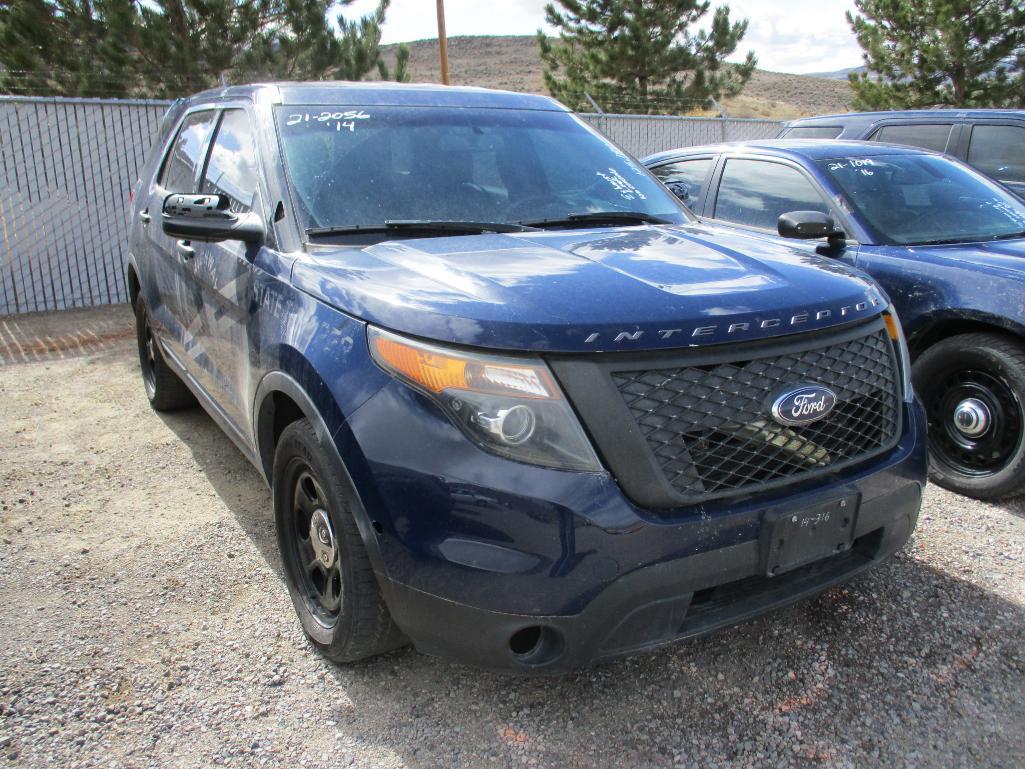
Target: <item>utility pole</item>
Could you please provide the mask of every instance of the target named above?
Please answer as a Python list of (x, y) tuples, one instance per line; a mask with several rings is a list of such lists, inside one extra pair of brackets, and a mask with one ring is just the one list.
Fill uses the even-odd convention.
[(438, 33), (440, 54), (441, 76), (442, 84), (449, 85), (448, 65), (447, 42), (445, 27), (444, 0), (437, 0), (437, 17)]

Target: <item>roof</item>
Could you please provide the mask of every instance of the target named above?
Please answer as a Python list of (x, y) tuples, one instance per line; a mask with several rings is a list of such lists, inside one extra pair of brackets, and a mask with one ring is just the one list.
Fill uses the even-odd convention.
[(641, 161), (647, 165), (680, 156), (708, 153), (719, 153), (740, 150), (777, 156), (818, 160), (855, 155), (864, 157), (892, 154), (938, 154), (925, 150), (904, 146), (875, 142), (847, 140), (828, 140), (814, 139), (808, 140), (775, 139), (771, 140), (756, 140), (687, 147), (667, 151), (646, 157)]
[(209, 90), (195, 95), (190, 100), (235, 99), (256, 100), (263, 97), (284, 105), (322, 105), (364, 107), (377, 106), (425, 106), (523, 109), (566, 112), (567, 108), (551, 97), (474, 87), (397, 83), (386, 81), (364, 81), (360, 82), (330, 81), (297, 82), (289, 81), (241, 85)]
[(922, 109), (914, 110), (855, 112), (802, 118), (786, 123), (788, 127), (799, 125), (868, 125), (881, 120), (897, 118), (910, 120), (923, 118), (934, 119), (938, 118), (950, 119), (997, 117), (1006, 116), (1025, 117), (1025, 110), (1003, 109)]

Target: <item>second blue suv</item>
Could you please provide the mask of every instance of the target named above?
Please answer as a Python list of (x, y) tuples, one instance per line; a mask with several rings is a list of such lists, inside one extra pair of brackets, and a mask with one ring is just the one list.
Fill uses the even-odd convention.
[(236, 87), (200, 94), (176, 106), (134, 192), (128, 278), (135, 307), (144, 386), (153, 407), (164, 411), (198, 400), (270, 483), (285, 579), (304, 631), (322, 654), (342, 663), (412, 642), (418, 649), (509, 672), (554, 671), (670, 643), (808, 596), (870, 567), (903, 546), (916, 524), (925, 477), (924, 417), (909, 385), (907, 352), (898, 323), (873, 280), (849, 268), (758, 239), (701, 226), (644, 168), (550, 98), (481, 90), (372, 84), (284, 84)]

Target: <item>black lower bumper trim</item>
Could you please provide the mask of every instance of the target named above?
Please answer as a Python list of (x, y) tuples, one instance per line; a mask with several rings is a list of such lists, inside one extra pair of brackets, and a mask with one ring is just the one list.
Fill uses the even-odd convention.
[(857, 574), (893, 554), (907, 541), (915, 527), (921, 502), (921, 487), (913, 482), (888, 495), (861, 503), (855, 541), (850, 550), (774, 577), (764, 576), (758, 540), (635, 570), (610, 584), (577, 615), (537, 616), (494, 612), (449, 601), (388, 580), (382, 586), (393, 618), (420, 651), (503, 672), (530, 674), (565, 672), (592, 662), (649, 650), (744, 621), (818, 593)]

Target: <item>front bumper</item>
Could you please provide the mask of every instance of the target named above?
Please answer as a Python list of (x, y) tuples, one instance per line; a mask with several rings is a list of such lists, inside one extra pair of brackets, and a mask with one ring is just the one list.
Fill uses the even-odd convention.
[[(398, 384), (387, 386), (353, 415), (350, 426), (367, 464), (356, 485), (375, 532), (373, 547), (383, 594), (395, 621), (420, 651), (495, 670), (522, 673), (557, 672), (667, 644), (732, 624), (807, 597), (864, 571), (898, 550), (915, 530), (926, 473), (925, 416), (918, 402), (904, 409), (902, 438), (894, 449), (859, 466), (806, 483), (716, 504), (655, 513), (634, 506), (608, 475), (565, 472), (537, 468), (491, 456), (473, 446), (423, 397)], [(761, 534), (767, 514), (806, 508), (855, 495), (859, 501), (852, 549), (774, 577), (766, 576)], [(401, 431), (381, 429), (398, 421), (405, 425)]]

